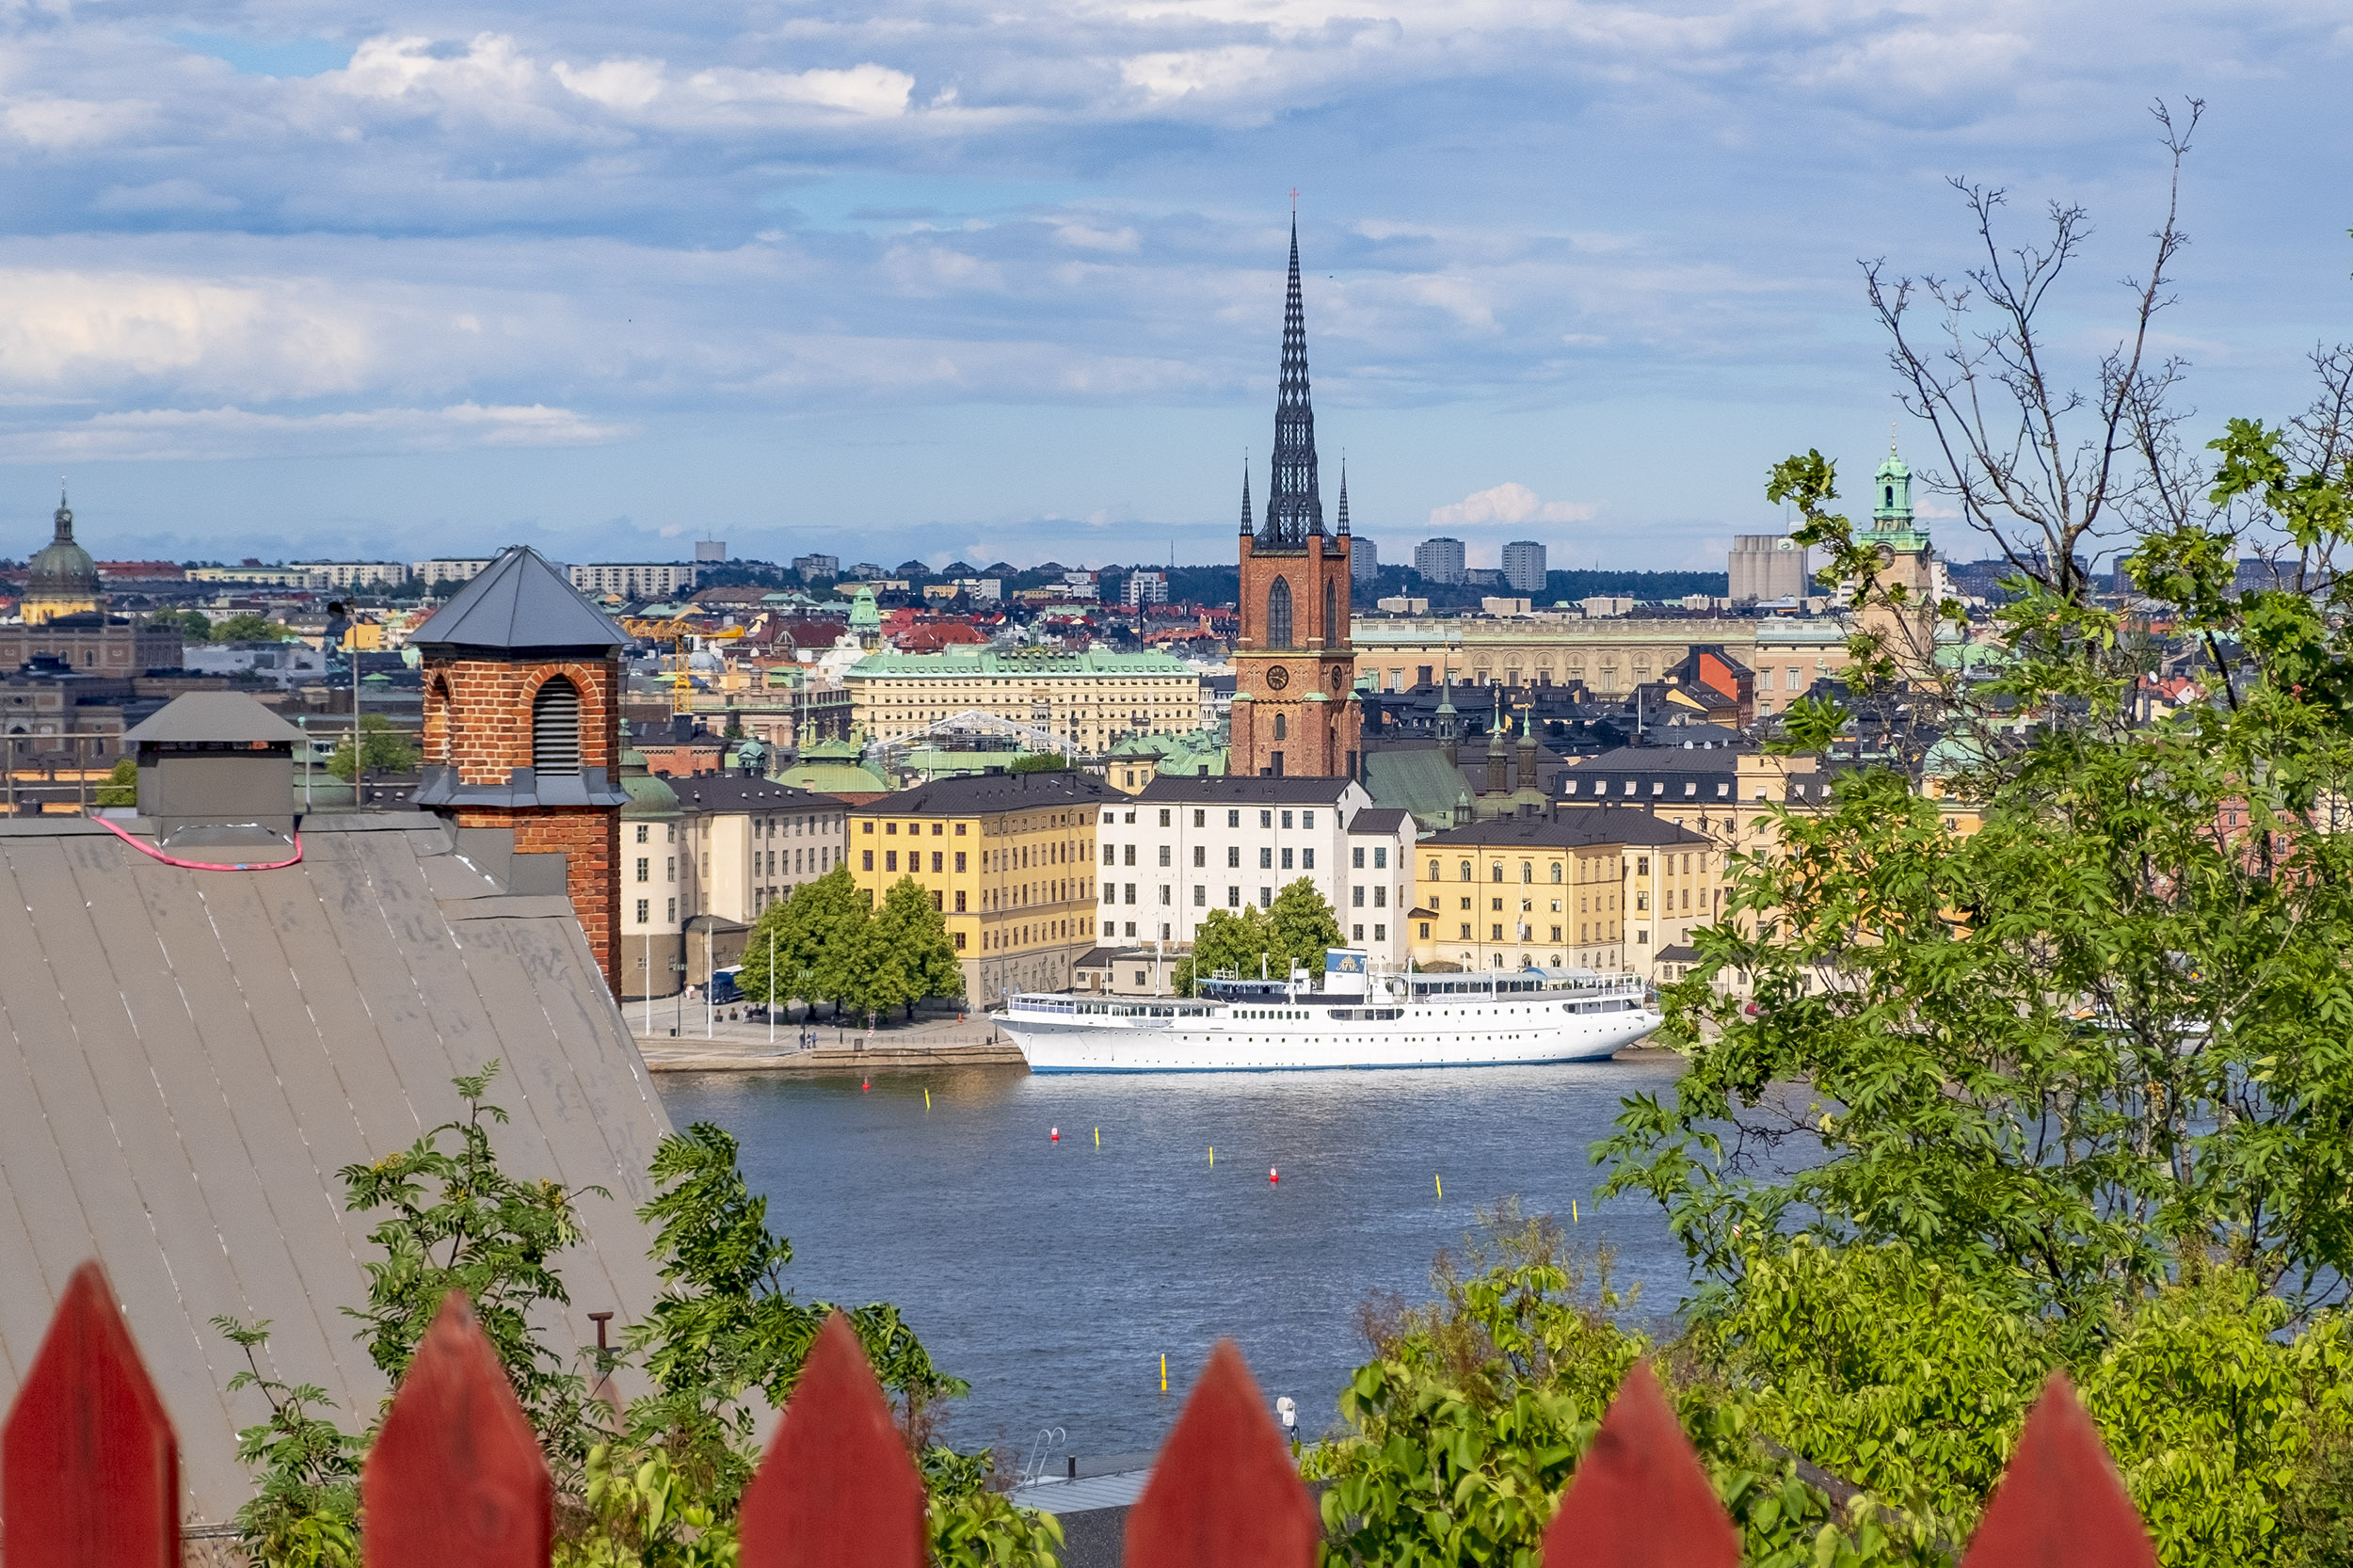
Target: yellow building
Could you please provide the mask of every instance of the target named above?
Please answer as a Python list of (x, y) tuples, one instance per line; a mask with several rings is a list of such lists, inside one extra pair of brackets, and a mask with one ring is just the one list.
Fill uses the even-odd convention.
[(1068, 988), (1076, 963), (1095, 943), (1095, 824), (1101, 803), (1125, 799), (1102, 780), (1078, 772), (1057, 772), (950, 776), (855, 808), (849, 813), (848, 861), (853, 876), (875, 906), (900, 879), (912, 876), (940, 910), (965, 977), (967, 1001), (976, 1009), (993, 1004), (1012, 990), (1048, 991)]
[(862, 660), (842, 678), (851, 696), (853, 726), (875, 740), (891, 741), (920, 733), (941, 721), (970, 711), (1048, 731), (1083, 753), (1099, 753), (1123, 736), (1175, 734), (1201, 728), (1200, 678), (1190, 666), (1162, 653), (1119, 654), (953, 649), (932, 655), (877, 652)]
[(1356, 680), (1383, 692), (1410, 690), (1424, 684), (1552, 686), (1579, 682), (1600, 696), (1624, 696), (1683, 662), (1695, 647), (1720, 647), (1729, 655), (1760, 670), (1758, 692), (1764, 691), (1763, 662), (1771, 659), (1777, 689), (1788, 669), (1800, 669), (1806, 682), (1844, 666), (1846, 632), (1836, 621), (1788, 617), (1586, 617), (1539, 613), (1532, 616), (1422, 617), (1362, 616), (1351, 622)]
[(1415, 845), (1417, 882), (1410, 949), (1417, 965), (1510, 971), (1530, 967), (1634, 972), (1659, 979), (1660, 953), (1688, 943), (1691, 928), (1705, 922), (1722, 856), (1705, 837), (1642, 811), (1565, 814), (1561, 819), (1505, 818), (1436, 833)]

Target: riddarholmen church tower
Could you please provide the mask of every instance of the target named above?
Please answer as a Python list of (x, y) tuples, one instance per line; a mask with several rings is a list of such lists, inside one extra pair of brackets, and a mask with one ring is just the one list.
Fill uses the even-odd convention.
[(1353, 653), (1350, 640), (1350, 536), (1344, 493), (1335, 535), (1324, 532), (1305, 335), (1296, 221), (1293, 217), (1273, 455), (1264, 519), (1254, 533), (1246, 472), (1241, 522), (1239, 632), (1228, 770), (1238, 776), (1355, 776), (1359, 770), (1361, 712), (1353, 695)]

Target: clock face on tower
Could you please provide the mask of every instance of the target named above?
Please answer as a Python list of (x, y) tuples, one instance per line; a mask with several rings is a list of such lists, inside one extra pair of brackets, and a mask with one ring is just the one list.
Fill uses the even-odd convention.
[(1280, 691), (1285, 689), (1289, 682), (1289, 676), (1286, 666), (1276, 665), (1269, 669), (1266, 675), (1266, 683), (1271, 690)]

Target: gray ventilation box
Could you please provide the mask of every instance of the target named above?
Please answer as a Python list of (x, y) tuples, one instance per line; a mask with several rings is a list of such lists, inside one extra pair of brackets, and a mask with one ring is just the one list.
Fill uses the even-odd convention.
[(138, 813), (156, 823), (158, 846), (174, 851), (210, 847), (243, 850), (290, 841), (293, 832), (293, 747), (303, 739), (296, 728), (246, 695), (223, 691), (184, 694), (124, 735), (123, 743), (136, 757)]

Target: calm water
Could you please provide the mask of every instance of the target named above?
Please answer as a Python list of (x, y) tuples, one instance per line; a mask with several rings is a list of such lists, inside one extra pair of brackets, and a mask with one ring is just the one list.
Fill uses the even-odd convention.
[[(1294, 1396), (1308, 1432), (1330, 1424), (1338, 1389), (1365, 1350), (1352, 1325), (1355, 1308), (1374, 1287), (1424, 1297), (1431, 1256), (1469, 1226), (1473, 1206), (1517, 1194), (1530, 1211), (1582, 1212), (1579, 1235), (1615, 1243), (1621, 1279), (1641, 1282), (1647, 1309), (1671, 1310), (1687, 1284), (1684, 1262), (1654, 1204), (1624, 1198), (1595, 1211), (1587, 1145), (1607, 1132), (1622, 1095), (1670, 1087), (1677, 1064), (1650, 1061), (1514, 1069), (1161, 1078), (1048, 1077), (994, 1068), (859, 1080), (742, 1074), (663, 1075), (660, 1083), (675, 1122), (714, 1121), (741, 1139), (745, 1174), (796, 1250), (789, 1279), (804, 1297), (898, 1303), (938, 1363), (974, 1385), (952, 1424), (958, 1442), (1024, 1444), (1039, 1427), (1062, 1426), (1081, 1455), (1154, 1448), (1211, 1343), (1236, 1337), (1268, 1397)], [(1172, 1393), (1159, 1394), (1158, 1364), (1167, 1354)]]

